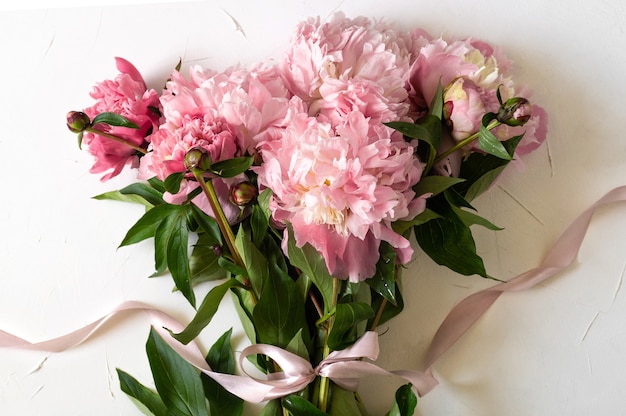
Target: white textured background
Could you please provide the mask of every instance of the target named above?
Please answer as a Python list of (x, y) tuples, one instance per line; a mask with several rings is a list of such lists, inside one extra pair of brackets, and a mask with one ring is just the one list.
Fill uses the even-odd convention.
[[(187, 321), (193, 312), (179, 294), (172, 294), (170, 278), (147, 279), (153, 268), (151, 243), (116, 249), (124, 234), (142, 213), (139, 206), (92, 200), (91, 196), (126, 185), (130, 175), (104, 184), (87, 172), (93, 160), (78, 149), (64, 122), (66, 111), (92, 105), (88, 93), (94, 83), (116, 75), (113, 57), (122, 56), (134, 63), (156, 89), (179, 59), (219, 69), (240, 62), (244, 64), (280, 56), (295, 25), (304, 18), (342, 10), (350, 16), (386, 17), (406, 27), (421, 26), (433, 34), (474, 36), (503, 47), (516, 64), (517, 79), (535, 89), (534, 99), (550, 113), (549, 142), (527, 159), (524, 173), (510, 170), (497, 187), (476, 201), (480, 213), (506, 229), (497, 233), (475, 230), (479, 250), (491, 274), (505, 280), (537, 265), (558, 236), (578, 214), (613, 187), (626, 184), (626, 139), (623, 132), (626, 121), (626, 5), (622, 0), (430, 1), (421, 0), (263, 1), (243, 0), (165, 3), (94, 1), (98, 6), (78, 7), (80, 1), (23, 1), (0, 5), (0, 122), (0, 181), (2, 194), (0, 214), (0, 328), (34, 341), (55, 337), (93, 321), (124, 300), (142, 300)], [(595, 218), (576, 265), (532, 291), (503, 295), (476, 326), (434, 366), (441, 385), (419, 402), (418, 416), (626, 415), (623, 387), (626, 383), (626, 294), (621, 285), (626, 261), (626, 205), (603, 209)], [(120, 367), (148, 385), (152, 381), (144, 349), (149, 321), (140, 314), (127, 314), (114, 319), (93, 339), (72, 351), (56, 354), (0, 349), (0, 415), (139, 415), (133, 403), (119, 390), (115, 368)], [(462, 298), (493, 283), (476, 277), (460, 276), (436, 266), (420, 252), (404, 278), (407, 308), (402, 315), (383, 327), (381, 365), (389, 369), (418, 369), (429, 341), (445, 315)], [(362, 395), (376, 416), (388, 410), (399, 378), (363, 380)], [(244, 337), (228, 300), (224, 302), (217, 318), (201, 336), (206, 347), (232, 325), (237, 343), (244, 346)], [(238, 32), (231, 15), (244, 29)]]

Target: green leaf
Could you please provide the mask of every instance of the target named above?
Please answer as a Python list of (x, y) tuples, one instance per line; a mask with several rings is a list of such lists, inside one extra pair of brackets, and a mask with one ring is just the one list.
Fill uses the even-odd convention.
[(476, 253), (475, 243), (469, 228), (450, 210), (451, 213), (418, 226), (414, 227), (415, 236), (418, 243), (425, 253), (438, 264), (443, 265), (463, 275), (470, 275), (477, 274), (483, 277), (488, 277), (482, 260)]
[(411, 384), (407, 384), (400, 387), (396, 392), (395, 397), (395, 401), (390, 412), (388, 412), (386, 416), (413, 416), (417, 405), (417, 397), (413, 391)]
[(299, 416), (328, 416), (328, 414), (322, 411), (315, 406), (310, 402), (302, 397), (293, 394), (292, 394), (284, 398), (283, 399), (282, 403), (284, 408), (288, 410), (291, 414)]
[(431, 99), (429, 114), (434, 116), (441, 120), (443, 113), (443, 89), (440, 81), (439, 80), (437, 90), (432, 100)]
[(139, 129), (139, 126), (126, 118), (122, 116), (115, 113), (109, 112), (103, 112), (94, 117), (91, 124), (94, 126), (101, 123), (106, 124), (113, 126), (124, 127), (135, 129)]
[(112, 191), (97, 195), (93, 197), (93, 199), (100, 200), (111, 200), (123, 202), (134, 203), (142, 205), (149, 209), (153, 207), (154, 205), (141, 196), (133, 194), (125, 194), (118, 190), (119, 191)]
[(247, 271), (247, 274), (253, 289), (257, 297), (261, 295), (264, 286), (269, 278), (269, 272), (267, 260), (254, 244), (253, 244), (245, 226), (240, 226), (235, 239), (235, 246), (241, 257)]
[(251, 293), (247, 290), (237, 288), (233, 288), (232, 292), (233, 304), (234, 306), (245, 333), (251, 343), (253, 344), (257, 343), (257, 339), (256, 330), (252, 318), (252, 312), (256, 303), (256, 299), (253, 298)]
[(218, 260), (219, 256), (215, 252), (212, 242), (212, 237), (207, 237), (206, 232), (199, 235), (198, 240), (194, 246), (189, 261), (192, 284), (196, 284), (201, 282), (219, 280), (227, 277), (226, 271), (220, 266)]
[(82, 131), (77, 134), (77, 138), (78, 146), (79, 150), (82, 150), (82, 144), (84, 135), (84, 131), (83, 133)]
[(193, 217), (199, 225), (201, 229), (206, 235), (206, 243), (219, 246), (223, 245), (222, 235), (216, 220), (212, 217), (207, 214), (194, 204), (190, 204)]
[[(384, 298), (374, 291), (372, 294), (371, 306), (373, 310), (378, 311), (380, 307), (383, 307), (383, 311), (377, 325), (380, 325), (388, 321), (398, 315), (403, 311), (404, 307), (404, 303), (403, 298), (401, 294), (400, 288), (396, 282), (395, 296), (396, 302), (395, 306), (393, 303), (386, 302), (384, 306), (382, 304)], [(367, 326), (370, 327), (373, 323), (373, 319), (369, 319)]]
[(171, 215), (175, 215), (181, 206), (166, 204), (155, 206), (155, 207), (147, 211), (129, 230), (120, 245), (120, 247), (137, 243), (144, 240), (155, 236), (157, 229), (161, 223), (163, 221)]
[(369, 414), (357, 397), (355, 393), (344, 389), (336, 385), (332, 385), (332, 386), (329, 416), (365, 416)]
[(374, 317), (374, 311), (369, 304), (361, 302), (351, 302), (349, 303), (340, 303), (336, 305), (336, 311), (331, 331), (328, 337), (328, 344), (331, 350), (341, 350), (353, 344), (357, 337), (356, 328), (356, 324)]
[(418, 183), (413, 187), (413, 189), (417, 195), (429, 194), (436, 195), (453, 186), (465, 181), (465, 179), (461, 178), (448, 177), (435, 175), (422, 177)]
[(262, 411), (260, 416), (284, 416), (282, 410), (282, 408), (280, 400), (276, 399), (268, 402), (264, 407)]
[(407, 221), (396, 221), (392, 223), (392, 227), (395, 232), (401, 235), (405, 235), (405, 233), (413, 227), (423, 224), (429, 221), (437, 218), (441, 218), (441, 215), (427, 208), (425, 210), (416, 216), (413, 220)]
[(269, 225), (269, 218), (261, 207), (257, 204), (252, 206), (252, 211), (250, 217), (250, 223), (252, 230), (252, 236), (253, 242), (256, 247), (260, 247), (267, 234), (268, 229)]
[(291, 225), (288, 225), (288, 256), (291, 264), (301, 270), (301, 272), (307, 275), (320, 292), (324, 301), (324, 313), (329, 313), (332, 307), (333, 285), (333, 278), (328, 271), (325, 261), (319, 252), (308, 243), (300, 248), (296, 246), (295, 239)]
[(396, 257), (396, 253), (392, 246), (389, 243), (382, 241), (380, 245), (380, 258), (376, 265), (376, 272), (374, 276), (364, 281), (372, 288), (372, 289), (385, 298), (394, 305), (396, 304), (395, 293), (395, 271), (396, 267), (395, 263)]
[(176, 194), (180, 191), (180, 187), (181, 183), (185, 176), (185, 172), (177, 172), (171, 174), (165, 179), (164, 184), (166, 190), (172, 194)]
[(165, 202), (163, 199), (163, 192), (145, 183), (138, 182), (129, 185), (119, 190), (119, 192), (125, 195), (137, 195), (142, 197), (152, 205), (159, 205)]
[(488, 130), (485, 126), (481, 125), (479, 132), (478, 139), (478, 147), (487, 153), (497, 157), (504, 160), (511, 160), (511, 157), (503, 145), (490, 130)]
[(453, 207), (454, 212), (459, 218), (466, 226), (479, 225), (484, 227), (490, 230), (497, 231), (504, 229), (497, 226), (492, 223), (486, 219), (478, 215), (471, 212), (466, 211), (456, 207)]
[(251, 167), (254, 161), (254, 157), (238, 157), (214, 163), (211, 165), (210, 172), (220, 177), (225, 178), (231, 178), (243, 173)]
[[(266, 283), (261, 296), (253, 312), (253, 319), (259, 338), (259, 342), (275, 345), (282, 348), (286, 347), (300, 329), (307, 330), (307, 321), (305, 315), (304, 302), (301, 297), (296, 283), (280, 269), (275, 269)], [(305, 339), (309, 335), (304, 333)]]
[[(510, 161), (486, 154), (486, 155), (474, 152), (462, 163), (459, 176), (466, 179), (466, 181), (455, 186), (455, 190), (464, 196), (466, 200), (470, 201), (474, 199), (488, 188), (507, 165)], [(509, 155), (513, 156), (516, 148), (523, 136), (519, 135), (502, 142)]]
[(190, 364), (176, 353), (158, 334), (152, 327), (146, 345), (146, 349), (156, 388), (171, 416), (207, 416), (208, 412), (201, 379), (197, 370)]
[(163, 218), (155, 233), (155, 260), (157, 272), (165, 267), (170, 271), (176, 287), (195, 308), (195, 295), (191, 286), (191, 270), (190, 272), (188, 249), (189, 241), (187, 223), (188, 223), (189, 205), (182, 205), (169, 212), (167, 217)]
[(123, 392), (135, 399), (154, 415), (157, 416), (169, 416), (168, 410), (158, 394), (141, 384), (132, 376), (120, 369), (116, 369), (120, 383), (120, 387)]
[(309, 353), (306, 345), (303, 338), (303, 329), (301, 328), (287, 345), (285, 349), (290, 352), (299, 356), (305, 359), (309, 360)]
[[(243, 412), (243, 400), (229, 392), (213, 379), (202, 373), (201, 377), (206, 397), (209, 402), (210, 411), (211, 415), (225, 415), (240, 416)], [(235, 370), (235, 361), (230, 342), (232, 332), (231, 328), (219, 338), (211, 348), (207, 354), (206, 361), (211, 369), (218, 372), (228, 374), (234, 374)]]
[(194, 317), (184, 330), (176, 334), (172, 334), (173, 337), (183, 344), (187, 344), (198, 336), (203, 329), (209, 324), (217, 311), (220, 303), (227, 292), (231, 287), (242, 286), (237, 280), (230, 278), (223, 283), (213, 288), (208, 292), (196, 313)]

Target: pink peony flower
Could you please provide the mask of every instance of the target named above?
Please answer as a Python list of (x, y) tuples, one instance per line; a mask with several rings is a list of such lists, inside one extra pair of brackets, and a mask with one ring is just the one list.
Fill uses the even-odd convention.
[[(410, 100), (412, 104), (412, 113), (416, 118), (427, 112), (428, 107), (436, 93), (439, 81), (444, 89), (444, 115), (451, 129), (452, 137), (458, 142), (468, 137), (480, 128), (482, 116), (487, 112), (497, 112), (499, 105), (496, 94), (499, 88), (503, 100), (520, 95), (526, 88), (514, 85), (509, 73), (511, 63), (495, 49), (486, 43), (471, 38), (449, 42), (442, 39), (430, 39), (422, 32), (419, 36), (422, 42), (427, 41), (421, 48), (412, 65), (408, 86)], [(531, 118), (525, 128), (519, 128), (515, 131), (526, 132), (516, 154), (520, 155), (537, 147), (544, 141), (547, 133), (546, 126), (546, 113), (539, 107), (534, 105)], [(495, 129), (494, 134), (502, 140), (510, 138), (511, 128), (505, 127)], [(529, 98), (530, 94), (526, 93), (525, 98)]]
[(407, 93), (404, 87), (408, 78), (411, 38), (408, 34), (397, 32), (389, 25), (382, 22), (374, 23), (363, 17), (348, 19), (341, 13), (335, 13), (328, 22), (322, 23), (319, 18), (306, 20), (299, 25), (281, 66), (282, 74), (290, 90), (309, 105), (309, 116), (323, 115), (334, 126), (339, 126), (350, 112), (357, 111), (376, 122), (399, 121), (408, 111)]
[[(221, 73), (195, 66), (190, 69), (189, 79), (177, 71), (172, 74), (161, 97), (163, 112), (163, 122), (158, 131), (153, 134), (150, 146), (151, 152), (141, 160), (140, 179), (146, 179), (155, 175), (162, 180), (174, 173), (187, 171), (184, 164), (185, 156), (190, 149), (200, 147), (207, 150), (213, 163), (254, 153), (257, 141), (270, 139), (279, 135), (277, 131), (283, 129), (291, 112), (302, 112), (304, 107), (292, 108), (299, 103), (290, 99), (288, 91), (273, 67), (258, 66), (250, 70), (235, 66)], [(229, 180), (214, 179), (214, 183), (229, 220), (235, 221), (240, 209), (229, 202)], [(179, 203), (185, 200), (187, 195), (198, 187), (192, 178), (188, 179), (178, 194), (166, 196), (171, 203)], [(213, 214), (205, 197), (202, 193), (193, 201), (208, 214)]]
[[(142, 76), (131, 63), (121, 58), (116, 58), (116, 64), (120, 74), (113, 80), (106, 80), (96, 85), (90, 95), (96, 100), (95, 104), (83, 111), (92, 119), (101, 112), (112, 112), (125, 117), (139, 126), (139, 129), (101, 125), (95, 127), (106, 132), (119, 137), (139, 147), (147, 147), (148, 137), (152, 131), (158, 129), (159, 115), (158, 117), (159, 100), (158, 93), (152, 89), (148, 90)], [(119, 174), (125, 165), (138, 166), (139, 156), (133, 148), (100, 135), (88, 132), (84, 134), (83, 142), (96, 160), (89, 172), (98, 173), (110, 171), (100, 179), (106, 181)]]
[(373, 276), (379, 256), (378, 248), (381, 240), (387, 241), (397, 250), (399, 262), (406, 263), (413, 254), (409, 241), (392, 231), (391, 222), (416, 215), (424, 209), (424, 197), (417, 198), (412, 188), (420, 179), (423, 167), (414, 155), (414, 148), (403, 139), (402, 135), (380, 124), (373, 124), (360, 112), (354, 111), (346, 115), (344, 123), (334, 128), (332, 124), (321, 119), (302, 114), (295, 115), (281, 139), (259, 143), (264, 163), (256, 169), (260, 186), (271, 188), (274, 194), (272, 205), (273, 216), (276, 221), (283, 224), (292, 223), (296, 244), (301, 247), (308, 242), (322, 254), (331, 274), (339, 278), (349, 278), (353, 283)]

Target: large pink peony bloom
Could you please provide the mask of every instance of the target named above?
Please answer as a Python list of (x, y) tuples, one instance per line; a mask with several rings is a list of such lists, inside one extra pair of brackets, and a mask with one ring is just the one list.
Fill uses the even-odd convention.
[[(444, 115), (451, 128), (452, 137), (459, 142), (479, 130), (482, 117), (486, 112), (497, 112), (499, 105), (496, 94), (499, 87), (503, 100), (524, 94), (525, 99), (531, 95), (523, 86), (516, 86), (509, 75), (511, 63), (495, 49), (486, 43), (471, 38), (449, 42), (442, 39), (430, 39), (423, 31), (420, 35), (424, 44), (420, 49), (412, 64), (408, 87), (414, 115), (418, 116), (427, 112), (428, 107), (436, 93), (439, 81), (444, 89)], [(519, 156), (535, 149), (545, 140), (547, 133), (545, 110), (538, 106), (534, 106), (530, 119), (526, 126), (513, 129), (503, 126), (495, 129), (493, 134), (502, 139), (507, 139), (513, 134), (526, 133), (517, 150)]]
[(374, 23), (364, 17), (349, 19), (341, 13), (335, 13), (327, 23), (312, 18), (299, 25), (281, 65), (282, 74), (291, 91), (309, 105), (309, 116), (324, 115), (333, 127), (342, 124), (345, 117), (353, 111), (359, 111), (374, 122), (384, 122), (397, 120), (405, 116), (408, 110), (407, 93), (404, 87), (408, 78), (412, 39), (408, 34), (395, 31), (391, 26), (381, 22)]
[(261, 142), (260, 147), (264, 163), (257, 169), (260, 184), (272, 189), (274, 196), (272, 207), (274, 219), (283, 224), (292, 223), (296, 245), (310, 244), (320, 252), (333, 276), (357, 282), (372, 276), (378, 259), (380, 241), (387, 241), (397, 250), (399, 263), (408, 262), (413, 252), (409, 241), (392, 231), (391, 222), (416, 215), (424, 209), (425, 198), (417, 198), (411, 187), (421, 179), (422, 166), (414, 154), (414, 148), (406, 142), (401, 135), (380, 124), (372, 124), (361, 112), (355, 111), (346, 115), (343, 124), (335, 128), (321, 117), (315, 118), (302, 113), (294, 117), (280, 140)]
[[(152, 135), (150, 148), (151, 152), (141, 160), (140, 180), (155, 176), (163, 180), (173, 173), (185, 172), (184, 158), (190, 149), (200, 147), (207, 150), (213, 163), (255, 153), (256, 142), (267, 136), (272, 137), (278, 135), (275, 131), (283, 128), (291, 111), (303, 112), (302, 104), (290, 99), (288, 91), (273, 67), (261, 65), (249, 70), (239, 67), (232, 67), (223, 72), (217, 72), (196, 66), (190, 68), (189, 79), (176, 70), (171, 76), (161, 97), (163, 122), (159, 130)], [(240, 211), (228, 202), (226, 182), (215, 179), (215, 185), (218, 191), (223, 190), (225, 194), (222, 200), (226, 212), (233, 214), (230, 219)], [(198, 186), (193, 180), (185, 181), (179, 194), (167, 197), (169, 201), (175, 203), (184, 200), (187, 194)], [(202, 193), (194, 201), (207, 212), (212, 214)], [(295, 105), (300, 105), (295, 109), (291, 109)]]
[[(139, 147), (147, 147), (148, 135), (158, 128), (159, 116), (158, 117), (159, 100), (158, 93), (153, 89), (148, 90), (142, 76), (131, 63), (121, 58), (116, 58), (116, 64), (120, 74), (113, 80), (106, 80), (96, 85), (90, 95), (96, 100), (95, 104), (83, 111), (92, 119), (101, 112), (112, 112), (125, 117), (139, 126), (139, 130), (122, 127), (113, 127), (106, 125), (98, 125), (97, 128), (123, 139)], [(119, 174), (125, 165), (138, 166), (139, 156), (135, 150), (128, 146), (105, 137), (91, 133), (85, 133), (83, 142), (96, 160), (89, 172), (94, 173), (109, 172), (100, 179), (106, 181)]]

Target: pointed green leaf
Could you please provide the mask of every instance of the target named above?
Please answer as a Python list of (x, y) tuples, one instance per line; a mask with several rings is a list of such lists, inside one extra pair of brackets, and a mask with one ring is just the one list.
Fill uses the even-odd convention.
[(152, 327), (146, 346), (147, 354), (157, 390), (168, 410), (170, 416), (209, 416), (201, 380), (199, 373), (196, 369), (173, 350), (159, 335)]
[(198, 240), (193, 247), (189, 261), (192, 283), (196, 284), (201, 282), (219, 280), (227, 277), (226, 272), (219, 264), (218, 261), (219, 256), (216, 253), (212, 241), (212, 237), (207, 237), (206, 232), (199, 235)]
[(150, 203), (144, 198), (138, 195), (132, 194), (125, 194), (118, 190), (119, 191), (111, 191), (94, 196), (93, 199), (100, 200), (111, 200), (123, 202), (133, 203), (143, 205), (148, 209), (152, 208), (154, 205)]
[(469, 227), (464, 224), (458, 217), (455, 217), (449, 218), (441, 218), (435, 219), (421, 225), (414, 227), (415, 236), (419, 245), (436, 263), (446, 266), (452, 270), (464, 275), (470, 275), (477, 274), (484, 277), (488, 277), (482, 260), (476, 253), (475, 243)]
[(392, 227), (395, 232), (401, 235), (405, 235), (405, 233), (413, 227), (419, 225), (423, 224), (429, 221), (438, 218), (442, 216), (427, 208), (425, 210), (416, 216), (413, 220), (407, 221), (396, 221), (392, 223)]
[(123, 392), (135, 399), (154, 415), (157, 416), (169, 416), (168, 410), (158, 394), (141, 384), (133, 377), (127, 373), (119, 369), (116, 369), (120, 383), (120, 387)]
[(235, 246), (241, 257), (247, 271), (248, 277), (257, 297), (261, 295), (265, 283), (269, 278), (269, 274), (268, 263), (266, 259), (256, 246), (252, 242), (245, 226), (240, 226), (235, 239)]
[(481, 125), (479, 132), (478, 139), (478, 147), (487, 153), (497, 157), (504, 160), (511, 160), (511, 156), (507, 151), (500, 141), (498, 140), (494, 134), (485, 127)]
[[(384, 298), (374, 291), (372, 294), (371, 306), (373, 310), (377, 311), (383, 306), (383, 311), (378, 323), (378, 326), (388, 321), (398, 315), (403, 311), (404, 307), (404, 303), (399, 286), (396, 282), (395, 295), (396, 305), (386, 301), (384, 305), (383, 304)], [(369, 319), (367, 326), (370, 327), (373, 323), (373, 319)]]
[(331, 331), (328, 337), (328, 344), (331, 350), (340, 350), (352, 345), (357, 338), (356, 325), (363, 321), (374, 317), (374, 311), (369, 304), (359, 302), (351, 302), (349, 303), (341, 303), (337, 305), (334, 319)]
[(165, 179), (164, 184), (166, 190), (172, 194), (176, 194), (180, 191), (180, 187), (181, 183), (185, 176), (185, 172), (177, 172), (171, 174)]
[(324, 312), (327, 313), (330, 311), (333, 292), (333, 279), (328, 270), (325, 261), (319, 252), (309, 244), (306, 244), (302, 247), (297, 247), (293, 233), (293, 229), (288, 224), (288, 256), (291, 264), (301, 270), (310, 279), (320, 292), (324, 301)]
[(149, 184), (138, 182), (129, 185), (119, 190), (121, 194), (128, 195), (137, 195), (143, 197), (147, 201), (153, 205), (159, 205), (165, 202), (163, 199), (163, 192), (160, 191), (149, 185)]
[(213, 288), (208, 292), (196, 313), (194, 317), (184, 330), (176, 334), (172, 334), (172, 336), (183, 344), (187, 344), (198, 336), (203, 329), (210, 323), (218, 308), (223, 298), (229, 289), (236, 286), (243, 287), (237, 280), (230, 278), (223, 283)]
[(413, 187), (413, 189), (417, 195), (432, 194), (433, 196), (438, 194), (451, 187), (466, 180), (462, 178), (449, 177), (434, 175), (422, 177), (418, 183)]
[(282, 402), (284, 408), (288, 410), (291, 414), (299, 416), (328, 416), (328, 414), (320, 410), (310, 402), (304, 398), (296, 395), (292, 394), (282, 399), (284, 400)]
[(216, 220), (212, 217), (207, 214), (194, 204), (190, 204), (193, 217), (200, 227), (200, 228), (206, 235), (206, 242), (211, 244), (220, 246), (223, 245), (222, 235)]
[(139, 129), (139, 126), (126, 118), (122, 116), (115, 113), (109, 112), (103, 112), (94, 117), (91, 124), (94, 126), (101, 123), (106, 124), (113, 126), (124, 127), (135, 129)]
[[(275, 269), (266, 283), (261, 296), (253, 312), (253, 318), (260, 342), (275, 345), (284, 349), (300, 329), (307, 330), (307, 321), (305, 315), (304, 302), (301, 297), (296, 283), (287, 275), (279, 269)], [(309, 334), (305, 333), (303, 337), (307, 338)]]
[(309, 361), (309, 353), (303, 338), (303, 329), (301, 328), (287, 345), (285, 349), (290, 352), (299, 356)]
[(167, 204), (163, 204), (155, 207), (147, 211), (129, 230), (120, 245), (120, 247), (134, 244), (149, 238), (154, 237), (157, 229), (163, 220), (174, 214), (179, 210), (179, 206)]
[(411, 384), (407, 384), (400, 387), (396, 392), (395, 397), (395, 401), (391, 410), (386, 416), (413, 416), (417, 405), (417, 397), (413, 391)]
[(217, 176), (224, 178), (231, 178), (243, 173), (251, 167), (254, 161), (254, 157), (239, 157), (217, 162), (212, 164), (210, 171)]
[[(217, 382), (204, 374), (201, 374), (205, 394), (209, 402), (210, 411), (211, 415), (219, 415), (240, 416), (243, 412), (243, 400), (229, 392)], [(211, 348), (207, 354), (206, 361), (210, 368), (214, 371), (227, 374), (234, 374), (235, 370), (235, 361), (230, 342), (232, 330), (231, 328), (219, 338)]]
[(83, 143), (84, 132), (80, 132), (77, 134), (77, 138), (78, 146), (79, 150), (82, 150), (82, 141)]
[(364, 281), (372, 288), (372, 289), (385, 298), (394, 305), (396, 304), (395, 293), (395, 272), (396, 266), (395, 262), (396, 258), (396, 253), (392, 246), (388, 243), (383, 241), (380, 245), (380, 258), (376, 265), (376, 272), (374, 276)]
[(260, 416), (284, 416), (280, 400), (276, 399), (268, 402), (264, 407), (262, 411)]
[(363, 405), (358, 399), (357, 395), (353, 392), (346, 390), (335, 385), (332, 386), (330, 409), (328, 413), (331, 416), (367, 416), (368, 412)]
[(432, 100), (431, 99), (429, 114), (434, 116), (441, 120), (443, 115), (443, 89), (440, 81), (439, 80), (437, 90)]

